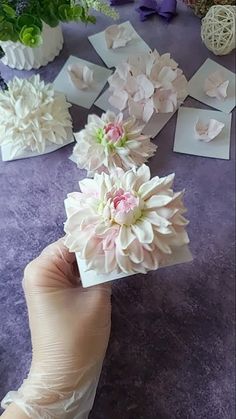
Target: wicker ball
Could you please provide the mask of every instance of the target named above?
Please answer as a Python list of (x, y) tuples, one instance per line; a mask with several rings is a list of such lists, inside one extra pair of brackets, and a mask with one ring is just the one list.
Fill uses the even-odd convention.
[(231, 52), (235, 47), (235, 37), (236, 15), (236, 6), (224, 5), (216, 5), (211, 7), (205, 17), (202, 19), (201, 34), (202, 39), (207, 48), (215, 54), (218, 55), (225, 55)]

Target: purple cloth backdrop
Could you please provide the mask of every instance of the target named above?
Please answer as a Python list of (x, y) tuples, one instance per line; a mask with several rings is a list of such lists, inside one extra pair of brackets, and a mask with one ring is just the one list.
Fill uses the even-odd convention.
[[(229, 161), (178, 154), (172, 151), (176, 121), (176, 114), (155, 139), (158, 149), (155, 157), (150, 160), (152, 174), (166, 175), (172, 172), (176, 173), (175, 190), (186, 189), (185, 201), (190, 221), (189, 232), (194, 261), (188, 264), (166, 268), (146, 275), (137, 275), (115, 283), (113, 289), (112, 333), (99, 385), (91, 419), (234, 419), (233, 405), (234, 385), (233, 369), (234, 245), (234, 170), (235, 138), (233, 129), (231, 140), (231, 157)], [(1, 207), (0, 230), (1, 234), (0, 249), (1, 292), (0, 309), (0, 354), (1, 358), (0, 377), (0, 399), (11, 389), (17, 389), (26, 375), (30, 364), (31, 348), (26, 306), (21, 284), (24, 266), (47, 245), (62, 236), (65, 217), (63, 201), (67, 193), (78, 189), (78, 181), (85, 176), (85, 171), (79, 171), (69, 159), (72, 149), (70, 145), (53, 153), (39, 157), (5, 163), (0, 162)], [(233, 71), (233, 54), (222, 57), (215, 56), (206, 49), (200, 38), (200, 21), (190, 10), (178, 3), (178, 15), (168, 24), (157, 16), (141, 24), (133, 3), (120, 7), (121, 21), (130, 20), (137, 31), (150, 46), (162, 53), (170, 51), (189, 79), (208, 56)], [(88, 26), (72, 24), (64, 26), (64, 48), (59, 57), (52, 63), (38, 71), (44, 80), (52, 82), (70, 54), (102, 65), (102, 61), (88, 41), (88, 35), (98, 32), (112, 23), (108, 18), (99, 17), (97, 24)], [(85, 109), (73, 106), (72, 111), (75, 131), (84, 127), (88, 113)], [(7, 80), (14, 76), (27, 77), (30, 73), (12, 70), (0, 64), (0, 70)], [(188, 97), (186, 106), (201, 108), (207, 107)], [(101, 113), (95, 106), (90, 112)]]

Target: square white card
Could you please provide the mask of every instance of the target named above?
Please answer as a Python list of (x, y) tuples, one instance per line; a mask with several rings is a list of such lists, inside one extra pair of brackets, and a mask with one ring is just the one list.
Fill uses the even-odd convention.
[[(222, 112), (216, 111), (181, 107), (178, 112), (177, 122), (175, 135), (174, 146), (173, 150), (176, 152), (207, 157), (225, 159), (229, 159), (230, 153), (230, 141), (231, 119), (231, 114), (227, 114)], [(195, 139), (194, 132), (194, 125), (199, 118), (203, 122), (208, 122), (211, 118), (219, 121), (225, 124), (225, 125), (220, 134), (210, 142), (206, 142)]]
[(47, 144), (44, 152), (42, 153), (38, 153), (37, 151), (25, 150), (18, 156), (16, 156), (13, 158), (11, 158), (11, 148), (10, 144), (4, 145), (3, 144), (0, 148), (1, 149), (2, 161), (8, 161), (17, 160), (25, 158), (35, 157), (41, 155), (47, 154), (57, 150), (69, 144), (74, 142), (74, 138), (73, 134), (72, 129), (68, 129), (67, 132), (68, 133), (67, 138), (64, 142), (63, 144), (57, 144), (51, 143)]
[[(53, 83), (55, 90), (62, 92), (65, 94), (69, 102), (85, 108), (90, 109), (96, 99), (104, 87), (106, 83), (108, 78), (113, 72), (110, 70), (74, 56), (70, 56), (59, 73), (55, 79)], [(70, 78), (67, 70), (69, 65), (73, 64), (86, 65), (89, 69), (93, 70), (94, 83), (91, 86), (84, 90), (80, 90), (74, 86)]]
[[(156, 136), (163, 128), (175, 113), (177, 111), (175, 110), (174, 112), (168, 113), (154, 113), (148, 122), (145, 126), (142, 133), (145, 135), (147, 135), (151, 138), (155, 138)], [(110, 95), (109, 89), (106, 89), (95, 102), (94, 104), (101, 109), (105, 111), (110, 110), (116, 113), (116, 114), (120, 112), (115, 108), (110, 105), (108, 100)], [(123, 112), (125, 117), (128, 117), (128, 111), (124, 110), (126, 111)]]
[[(190, 80), (188, 88), (189, 94), (191, 96), (199, 101), (219, 110), (226, 113), (230, 113), (235, 106), (235, 97), (236, 93), (235, 78), (235, 74), (224, 67), (220, 65), (214, 61), (208, 58)], [(212, 73), (217, 71), (222, 71), (226, 80), (229, 80), (229, 84), (227, 90), (227, 97), (223, 100), (219, 100), (216, 98), (209, 97), (204, 91), (204, 83), (206, 78)]]
[[(79, 258), (79, 254), (76, 254), (76, 257), (80, 273), (80, 275), (83, 287), (88, 287), (107, 282), (126, 277), (131, 276), (130, 274), (121, 273), (113, 272), (109, 274), (98, 274), (92, 270), (86, 271), (87, 266), (85, 261)], [(163, 267), (189, 262), (193, 260), (193, 258), (188, 246), (188, 245), (177, 248), (173, 251), (172, 255), (168, 255), (166, 261), (162, 266)]]
[(134, 55), (145, 53), (150, 51), (150, 48), (145, 42), (137, 33), (129, 21), (122, 23), (121, 25), (131, 29), (134, 33), (133, 39), (129, 42), (128, 42), (126, 46), (114, 49), (108, 49), (105, 38), (105, 31), (100, 32), (94, 35), (89, 36), (89, 40), (93, 46), (96, 51), (102, 59), (107, 66), (108, 67), (115, 67), (121, 62), (126, 60), (129, 56)]

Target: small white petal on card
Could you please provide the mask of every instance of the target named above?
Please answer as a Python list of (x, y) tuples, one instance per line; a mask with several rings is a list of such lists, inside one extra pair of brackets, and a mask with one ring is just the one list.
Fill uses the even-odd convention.
[[(92, 63), (73, 56), (70, 56), (66, 62), (56, 78), (53, 83), (55, 90), (63, 92), (66, 96), (68, 100), (72, 103), (90, 110), (90, 108), (104, 87), (106, 83), (109, 76), (111, 75), (112, 71), (106, 68), (96, 65)], [(73, 83), (68, 74), (68, 66), (73, 72)], [(79, 68), (82, 68), (83, 75), (79, 76)], [(81, 81), (88, 86), (86, 88), (82, 88)], [(77, 80), (75, 80), (76, 76), (76, 72), (75, 69), (77, 69)]]
[(105, 31), (105, 41), (106, 39), (107, 48), (111, 49), (110, 48), (114, 49), (126, 46), (135, 36), (135, 32), (132, 27), (128, 27), (120, 25), (110, 25)]
[[(120, 27), (124, 27), (126, 34), (131, 34), (132, 32), (132, 38), (125, 45), (114, 48), (107, 46), (111, 44), (109, 40), (107, 45), (107, 43), (105, 31), (93, 35), (88, 38), (94, 48), (107, 66), (108, 67), (115, 67), (130, 56), (139, 54), (150, 51), (149, 46), (145, 42), (137, 33), (129, 21), (119, 24)], [(127, 39), (128, 35), (126, 35)]]
[[(189, 82), (189, 95), (197, 100), (221, 111), (226, 113), (230, 113), (235, 106), (236, 102), (236, 95), (235, 74), (229, 70), (210, 59), (207, 59), (204, 63), (193, 76)], [(221, 79), (222, 83), (219, 83), (219, 76)], [(216, 89), (216, 84), (219, 86)]]
[(206, 94), (210, 97), (216, 98), (219, 100), (224, 100), (227, 96), (227, 89), (229, 84), (229, 80), (225, 80), (224, 74), (223, 71), (216, 71), (216, 72), (209, 74), (207, 78), (205, 79), (204, 90)]
[[(229, 159), (230, 147), (230, 141), (231, 121), (232, 115), (217, 111), (181, 107), (178, 112), (178, 113), (174, 144), (174, 151), (176, 152), (193, 155), (223, 159)], [(198, 137), (201, 136), (202, 141), (197, 141), (196, 138), (198, 132)], [(210, 141), (210, 137), (214, 137), (214, 141)], [(198, 125), (196, 130), (196, 121), (199, 121)]]
[(86, 66), (87, 65), (83, 66), (78, 64), (73, 64), (68, 66), (68, 74), (70, 79), (74, 86), (80, 90), (82, 90), (87, 89), (87, 88), (92, 86), (93, 82), (93, 70)]
[(225, 125), (225, 124), (214, 119), (209, 119), (209, 121), (205, 123), (198, 119), (195, 125), (194, 126), (194, 131), (195, 137), (197, 140), (201, 140), (207, 142), (209, 142), (216, 138), (221, 132)]

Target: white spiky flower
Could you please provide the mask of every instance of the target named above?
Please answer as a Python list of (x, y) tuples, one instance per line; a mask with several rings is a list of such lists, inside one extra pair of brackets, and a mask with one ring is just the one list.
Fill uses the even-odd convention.
[(149, 157), (153, 156), (157, 148), (157, 146), (151, 142), (149, 137), (141, 134), (143, 126), (137, 125), (134, 116), (124, 121), (122, 112), (118, 116), (109, 110), (100, 117), (96, 115), (89, 115), (87, 124), (83, 130), (75, 134), (77, 143), (74, 148), (72, 158), (79, 168), (88, 170), (88, 176), (92, 176), (95, 173), (107, 172), (115, 167), (119, 167), (125, 170), (135, 167), (141, 166)]
[(114, 271), (128, 273), (145, 272), (156, 269), (178, 248), (185, 245), (189, 242), (188, 235), (185, 229), (188, 222), (183, 216), (186, 210), (182, 200), (183, 192), (174, 192), (172, 188), (174, 178), (174, 174), (161, 178), (157, 176), (151, 178), (149, 167), (143, 164), (138, 170), (134, 168), (126, 172), (119, 168), (113, 170), (109, 175), (105, 173), (95, 175), (94, 179), (85, 179), (79, 182), (81, 192), (70, 193), (65, 201), (67, 216), (65, 227), (66, 236), (65, 244), (71, 252), (77, 252), (80, 258), (86, 261), (87, 267), (99, 273), (110, 273)]
[(16, 77), (8, 83), (8, 89), (0, 93), (0, 145), (11, 145), (11, 158), (20, 155), (22, 151), (26, 150), (37, 151), (39, 154), (44, 152), (47, 144), (50, 143), (61, 145), (66, 141), (68, 134), (67, 130), (72, 127), (71, 117), (68, 109), (71, 105), (66, 100), (65, 95), (55, 92), (52, 84), (47, 84), (43, 81), (41, 81), (39, 75), (35, 75), (28, 79), (20, 79)]

